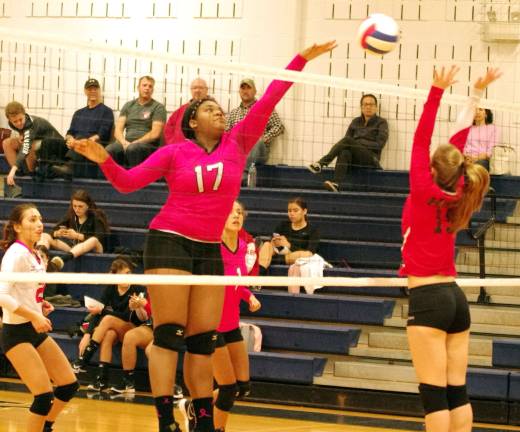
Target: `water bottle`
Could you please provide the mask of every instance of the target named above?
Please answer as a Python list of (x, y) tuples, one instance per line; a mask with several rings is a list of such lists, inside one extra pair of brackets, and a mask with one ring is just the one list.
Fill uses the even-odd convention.
[(251, 188), (252, 188), (256, 187), (257, 177), (257, 170), (255, 164), (256, 163), (252, 163), (249, 168), (248, 170), (247, 181), (247, 186)]

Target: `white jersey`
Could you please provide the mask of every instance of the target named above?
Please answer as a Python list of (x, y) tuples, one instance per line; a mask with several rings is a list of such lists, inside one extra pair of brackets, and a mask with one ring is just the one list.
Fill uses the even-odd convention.
[[(8, 307), (8, 304), (17, 303), (15, 310), (22, 305), (41, 314), (42, 310), (43, 295), (45, 286), (45, 283), (29, 282), (0, 282), (0, 305), (3, 309), (3, 322), (7, 324), (19, 324), (28, 322), (27, 319), (14, 313), (12, 307)], [(46, 271), (45, 267), (42, 261), (21, 242), (14, 242), (5, 253), (1, 263), (1, 272), (33, 272), (42, 273)]]

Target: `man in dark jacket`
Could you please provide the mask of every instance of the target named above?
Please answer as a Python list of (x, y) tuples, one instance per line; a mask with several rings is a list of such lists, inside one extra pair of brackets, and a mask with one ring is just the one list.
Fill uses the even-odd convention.
[(324, 181), (325, 188), (331, 191), (338, 192), (341, 184), (345, 179), (348, 171), (351, 165), (361, 166), (367, 168), (380, 168), (379, 162), (382, 150), (386, 143), (388, 138), (388, 125), (387, 121), (376, 114), (377, 110), (377, 100), (375, 96), (371, 94), (367, 94), (362, 97), (360, 102), (361, 108), (361, 116), (354, 118), (347, 130), (346, 135), (332, 147), (330, 151), (318, 161), (308, 166), (308, 169), (315, 174), (321, 172), (322, 167), (328, 165), (337, 157), (334, 174), (334, 181)]
[(64, 139), (56, 129), (45, 119), (27, 114), (23, 105), (18, 102), (14, 101), (7, 104), (5, 108), (5, 113), (9, 123), (10, 128), (18, 133), (18, 136), (7, 138), (2, 143), (5, 156), (11, 168), (6, 180), (9, 186), (15, 186), (14, 178), (18, 170), (26, 170), (30, 172), (34, 172), (37, 162), (37, 157), (43, 158), (42, 152), (45, 148), (45, 158), (51, 157), (49, 153), (55, 152), (61, 148), (64, 155), (65, 150)]

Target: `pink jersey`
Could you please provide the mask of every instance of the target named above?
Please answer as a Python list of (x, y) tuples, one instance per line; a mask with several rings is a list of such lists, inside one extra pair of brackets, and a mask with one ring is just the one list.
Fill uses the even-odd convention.
[[(256, 102), (246, 117), (229, 131), (224, 133), (218, 145), (209, 153), (202, 147), (189, 139), (175, 145), (167, 145), (160, 148), (141, 164), (129, 170), (122, 168), (110, 157), (100, 166), (107, 178), (119, 192), (128, 193), (139, 189), (163, 177), (166, 179), (170, 191), (167, 201), (149, 225), (151, 229), (173, 232), (194, 240), (219, 243), (225, 222), (239, 193), (241, 179), (247, 156), (262, 134), (275, 106), (291, 86), (292, 82), (274, 80), (269, 86), (261, 99)], [(298, 54), (286, 68), (290, 70), (302, 70), (307, 61)]]
[[(217, 329), (218, 332), (227, 332), (235, 329), (239, 327), (240, 311), (240, 300), (248, 302), (252, 294), (245, 286), (225, 286), (225, 296), (221, 319), (220, 323)], [(244, 239), (239, 237), (236, 251), (231, 251), (225, 244), (221, 243), (221, 253), (224, 266), (224, 274), (232, 276), (246, 276), (249, 274), (247, 268), (246, 257), (248, 250), (248, 244)]]
[[(403, 237), (402, 256), (403, 262), (399, 271), (400, 275), (426, 276), (439, 275), (456, 276), (456, 271), (454, 261), (456, 235), (448, 229), (450, 225), (447, 219), (447, 204), (460, 199), (464, 183), (463, 177), (459, 181), (455, 193), (442, 190), (434, 181), (431, 173), (430, 160), (430, 145), (436, 117), (443, 90), (436, 87), (432, 87), (415, 133), (412, 154), (410, 172), (410, 193), (404, 205), (402, 217), (402, 233)], [(468, 135), (473, 118), (481, 93), (474, 90), (476, 94), (470, 98), (458, 118), (450, 142), (462, 151)]]

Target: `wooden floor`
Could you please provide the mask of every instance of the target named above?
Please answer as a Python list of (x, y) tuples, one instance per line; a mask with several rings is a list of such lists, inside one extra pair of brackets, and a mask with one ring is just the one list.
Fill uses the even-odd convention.
[[(241, 404), (237, 405), (228, 425), (227, 432), (323, 432), (375, 432), (422, 431), (422, 425), (420, 419), (346, 412), (257, 404)], [(133, 401), (98, 400), (79, 397), (74, 398), (59, 418), (55, 426), (55, 431), (96, 432), (157, 432), (157, 427), (153, 405)], [(16, 391), (0, 391), (0, 432), (22, 432), (31, 399), (29, 394)], [(520, 427), (481, 425), (475, 427), (474, 431), (520, 431)], [(181, 414), (175, 411), (177, 421), (182, 419)]]

